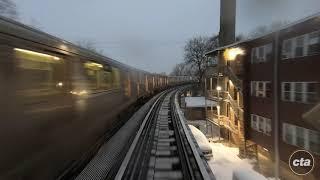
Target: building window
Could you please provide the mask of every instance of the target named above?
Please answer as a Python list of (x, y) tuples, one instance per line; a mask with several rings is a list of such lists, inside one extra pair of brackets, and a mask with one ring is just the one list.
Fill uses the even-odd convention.
[(264, 132), (268, 135), (271, 135), (271, 129), (272, 131), (271, 123), (271, 119), (269, 119), (265, 118), (266, 124), (266, 132)]
[(300, 127), (296, 127), (296, 145), (300, 147), (304, 147), (305, 145), (305, 143), (304, 138), (305, 140), (304, 133), (304, 129)]
[(320, 52), (320, 31), (317, 31), (313, 32), (296, 37), (288, 39), (283, 41), (282, 50), (282, 59), (288, 59), (297, 57), (301, 57), (311, 55), (319, 54)]
[(285, 40), (283, 41), (282, 54), (282, 59), (284, 59), (291, 58), (292, 56), (292, 44), (293, 40), (291, 39), (287, 39), (289, 40)]
[(306, 90), (306, 96), (305, 98), (306, 102), (315, 103), (317, 100), (317, 83), (309, 83), (305, 85), (306, 87), (305, 86)]
[(293, 136), (295, 129), (291, 125), (284, 123), (283, 126), (283, 141), (284, 141), (290, 144), (295, 144)]
[(320, 52), (320, 31), (315, 31), (317, 32), (313, 32), (309, 34), (308, 43), (308, 55), (310, 55), (319, 54)]
[(315, 131), (309, 131), (309, 149), (313, 152), (318, 152), (319, 154), (320, 150), (320, 133), (316, 133)]
[(307, 44), (307, 40), (308, 36), (307, 35), (303, 35), (303, 36), (296, 37), (295, 42), (296, 40), (294, 52), (295, 53), (294, 55), (295, 57), (299, 57), (306, 56), (307, 54), (307, 48), (308, 48)]
[(251, 114), (251, 128), (259, 132), (261, 132), (267, 135), (271, 135), (271, 129), (272, 131), (271, 124), (271, 119), (266, 118), (255, 114)]
[(282, 82), (282, 100), (285, 101), (293, 102), (308, 103), (315, 103), (317, 100), (317, 82)]
[(257, 116), (253, 114), (251, 114), (251, 127), (256, 130), (258, 129), (258, 125), (257, 127), (258, 123), (257, 120)]
[(262, 97), (269, 97), (267, 98), (271, 97), (271, 82), (269, 81), (251, 81), (251, 96)]
[(265, 127), (267, 126), (265, 126), (266, 122), (265, 124), (265, 119), (263, 117), (259, 116), (258, 117), (258, 123), (259, 127), (258, 131), (260, 132), (264, 132), (265, 131)]
[(270, 60), (271, 60), (272, 48), (272, 43), (269, 44), (253, 48), (251, 52), (251, 63), (261, 63), (266, 62)]
[(283, 141), (289, 144), (303, 148), (311, 151), (316, 153), (320, 153), (320, 134), (319, 132), (308, 129), (290, 124), (286, 123), (283, 123), (283, 127), (282, 136)]

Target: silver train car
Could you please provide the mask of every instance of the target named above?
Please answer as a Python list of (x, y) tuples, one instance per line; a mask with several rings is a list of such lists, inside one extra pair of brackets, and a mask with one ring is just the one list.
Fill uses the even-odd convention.
[(169, 77), (162, 75), (154, 74), (139, 70), (74, 45), (68, 42), (22, 24), (0, 17), (0, 143), (1, 147), (0, 154), (0, 179), (54, 179), (72, 162), (80, 158), (106, 131), (110, 130), (119, 119), (119, 115), (139, 100), (167, 88), (191, 80), (186, 77)]

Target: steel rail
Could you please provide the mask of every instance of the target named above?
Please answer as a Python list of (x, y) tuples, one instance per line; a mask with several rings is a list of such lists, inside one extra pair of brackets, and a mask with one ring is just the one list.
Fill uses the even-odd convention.
[[(172, 179), (184, 179), (188, 180), (207, 179), (211, 179), (203, 164), (198, 164), (202, 162), (199, 153), (195, 148), (195, 146), (192, 141), (184, 123), (180, 118), (181, 118), (176, 102), (177, 94), (180, 90), (176, 89), (172, 89), (163, 93), (156, 101), (150, 109), (141, 126), (127, 154), (119, 169), (119, 170), (115, 178), (116, 180), (125, 179), (131, 180), (140, 179), (158, 178), (155, 173), (150, 176), (150, 171), (154, 173), (161, 172), (161, 175), (165, 175), (166, 171), (156, 170), (157, 164), (156, 163), (158, 158), (161, 159), (161, 156), (156, 155), (162, 151), (157, 148), (154, 148), (161, 139), (157, 134), (156, 130), (158, 125), (166, 121), (166, 126), (171, 127), (167, 130), (173, 132), (173, 134), (167, 137), (168, 142), (175, 142), (172, 146), (176, 146), (176, 151), (170, 151), (172, 155), (164, 156), (172, 159), (177, 158), (178, 162), (173, 169), (167, 171), (174, 174)], [(151, 156), (157, 159), (153, 162), (156, 166), (150, 166), (150, 162)], [(163, 176), (159, 179), (165, 179)]]
[(168, 91), (164, 92), (158, 97), (158, 98), (154, 104), (153, 104), (148, 113), (144, 119), (142, 124), (137, 133), (133, 142), (130, 147), (128, 152), (125, 157), (125, 158), (122, 163), (115, 178), (117, 180), (118, 178), (118, 180), (122, 179), (127, 168), (130, 160), (134, 155), (133, 154), (137, 145), (138, 145), (138, 141), (140, 138), (140, 137), (142, 134), (145, 127), (149, 121), (151, 116), (155, 115), (154, 114), (155, 108), (158, 107), (159, 103), (164, 96), (167, 92)]

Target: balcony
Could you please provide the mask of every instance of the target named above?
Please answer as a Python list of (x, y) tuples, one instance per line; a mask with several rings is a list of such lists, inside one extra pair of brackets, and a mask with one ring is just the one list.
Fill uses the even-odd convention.
[(239, 106), (238, 102), (233, 99), (229, 93), (228, 93), (227, 97), (229, 98), (227, 99), (235, 113), (236, 116), (239, 120), (243, 120), (243, 113), (244, 115), (243, 109)]
[(224, 74), (228, 76), (228, 77), (233, 83), (236, 88), (239, 92), (242, 92), (243, 86), (242, 80), (240, 79), (239, 75), (236, 74), (229, 66), (225, 66), (224, 69)]
[(219, 100), (218, 98), (218, 94), (217, 90), (207, 90), (206, 95), (207, 98), (211, 100), (217, 101), (221, 100), (220, 101), (227, 99), (227, 96), (228, 92), (226, 91), (220, 91), (219, 94)]
[(218, 101), (227, 101), (231, 106), (234, 111), (236, 116), (239, 120), (243, 120), (243, 115), (244, 113), (242, 108), (238, 103), (237, 101), (233, 99), (229, 92), (225, 91), (220, 91), (219, 96), (219, 100), (218, 98), (218, 94), (217, 90), (208, 90), (206, 94), (206, 97), (211, 100)]

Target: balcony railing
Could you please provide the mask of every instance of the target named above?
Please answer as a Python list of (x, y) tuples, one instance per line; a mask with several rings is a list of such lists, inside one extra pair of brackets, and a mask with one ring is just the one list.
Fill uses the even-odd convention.
[(230, 104), (235, 113), (235, 115), (240, 119), (238, 120), (243, 120), (243, 110), (238, 104), (238, 102), (233, 99), (229, 93), (228, 94), (228, 101)]
[(232, 122), (231, 121), (227, 116), (220, 115), (219, 119), (217, 115), (209, 116), (211, 115), (207, 116), (207, 120), (214, 124), (215, 124), (221, 127), (223, 126), (224, 127), (235, 133), (238, 133), (238, 126), (237, 126)]
[(239, 92), (242, 92), (243, 87), (242, 85), (242, 81), (233, 71), (229, 66), (225, 66), (224, 71), (225, 74), (228, 75), (229, 79), (233, 82), (234, 86), (238, 89)]
[(238, 127), (234, 122), (233, 120), (226, 116), (222, 115), (221, 114), (219, 118), (216, 110), (208, 110), (206, 114), (206, 119), (212, 123), (218, 125), (218, 126), (222, 126), (226, 128), (235, 133), (238, 133)]
[(220, 100), (221, 101), (228, 98), (227, 97), (228, 92), (224, 91), (220, 91), (219, 94), (219, 100), (218, 98), (218, 94), (217, 90), (207, 90), (206, 96), (210, 99), (216, 101)]
[(237, 101), (233, 99), (229, 92), (225, 91), (220, 91), (219, 94), (219, 100), (218, 98), (218, 94), (217, 90), (208, 90), (206, 95), (208, 99), (210, 99), (216, 101), (220, 100), (221, 101), (225, 101), (225, 100), (229, 102), (231, 106), (234, 111), (236, 116), (239, 120), (243, 120), (243, 110), (239, 105)]

